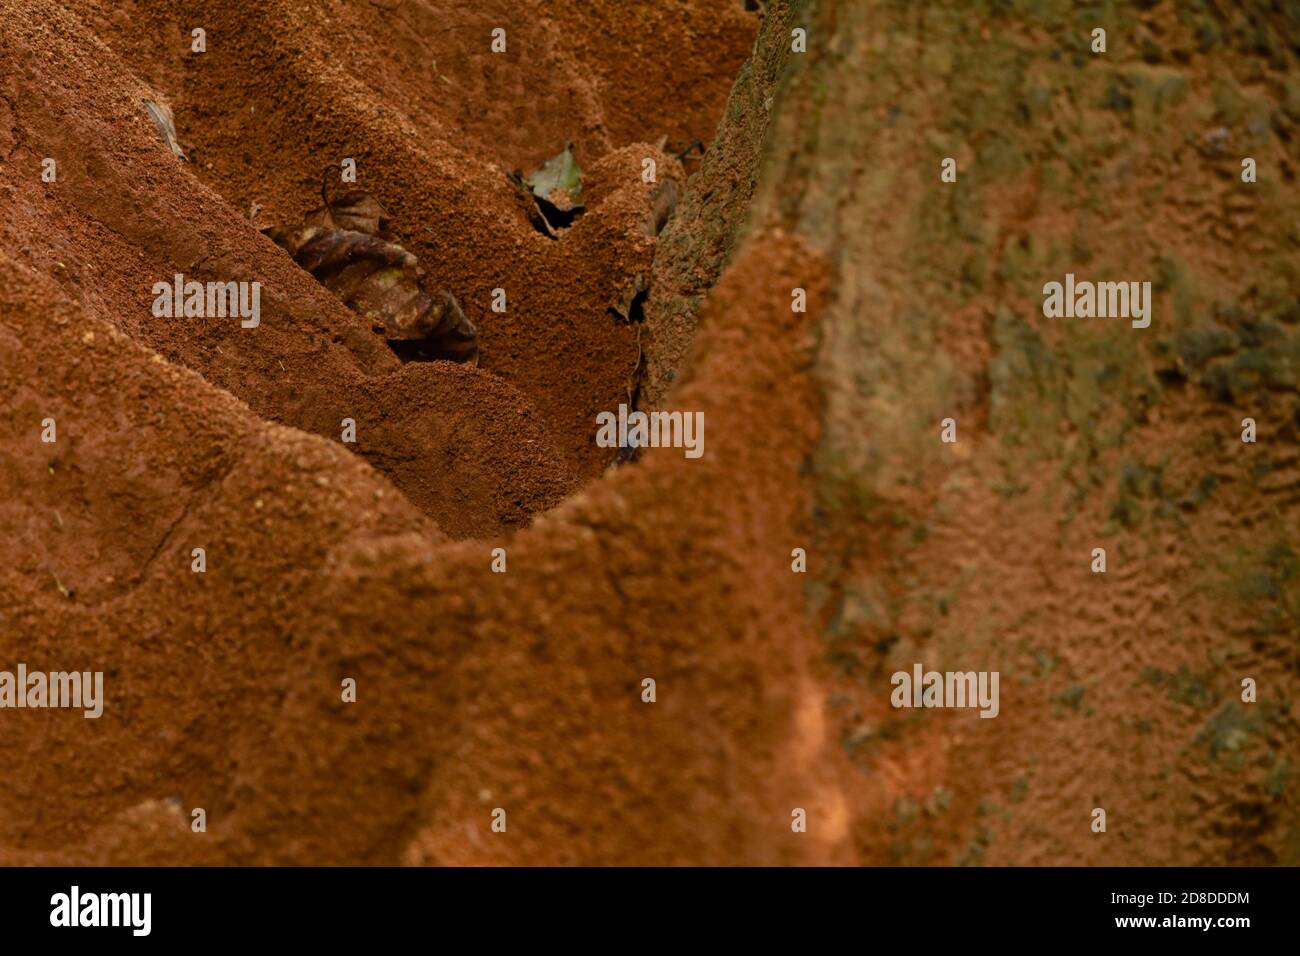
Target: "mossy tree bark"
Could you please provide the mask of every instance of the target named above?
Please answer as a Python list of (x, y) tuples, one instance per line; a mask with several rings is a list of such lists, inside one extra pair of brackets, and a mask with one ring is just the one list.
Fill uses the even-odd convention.
[[(843, 732), (854, 760), (870, 772), (907, 765), (906, 794), (947, 793), (945, 814), (907, 815), (889, 793), (867, 791), (858, 808), (857, 839), (866, 859), (914, 862), (1300, 863), (1300, 813), (1286, 783), (1297, 751), (1295, 638), (1300, 622), (1300, 395), (1299, 200), (1294, 151), (1300, 117), (1300, 22), (1277, 4), (841, 1), (769, 5), (770, 28), (807, 30), (807, 53), (784, 52), (769, 126), (750, 213), (749, 244), (777, 226), (805, 240), (833, 265), (830, 298), (810, 305), (821, 339), (814, 370), (823, 397), (823, 435), (814, 466), (821, 557), (810, 601), (823, 626), (828, 664), (844, 692)], [(917, 661), (937, 670), (1000, 670), (1005, 701), (998, 720), (926, 719), (888, 707), (889, 674)], [(1044, 285), (1070, 274), (1089, 281), (1151, 282), (1151, 326), (1119, 318), (1044, 318)], [(1110, 808), (1110, 837), (1090, 832), (1091, 810)], [(1246, 677), (1269, 689), (1254, 704), (1241, 699)], [(1257, 422), (1259, 442), (1242, 442), (1245, 418)], [(940, 441), (943, 420), (954, 419), (958, 441)], [(956, 182), (941, 180), (944, 160), (955, 160)], [(1094, 572), (1096, 548), (1107, 552), (1107, 572)]]

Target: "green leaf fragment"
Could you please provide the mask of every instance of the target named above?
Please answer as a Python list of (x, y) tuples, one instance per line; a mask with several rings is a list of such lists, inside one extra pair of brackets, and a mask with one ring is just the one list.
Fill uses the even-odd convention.
[(536, 170), (525, 178), (526, 183), (536, 196), (543, 198), (551, 198), (553, 193), (562, 190), (574, 204), (580, 199), (582, 184), (582, 171), (574, 158), (572, 151), (572, 144), (567, 144), (563, 151), (545, 162)]

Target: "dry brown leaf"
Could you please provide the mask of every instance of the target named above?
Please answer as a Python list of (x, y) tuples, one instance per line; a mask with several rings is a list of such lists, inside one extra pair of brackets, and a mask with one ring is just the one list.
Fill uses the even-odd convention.
[(364, 316), (403, 358), (440, 359), (464, 362), (477, 360), (477, 331), (449, 291), (427, 291), (425, 274), (419, 269), (418, 258), (391, 240), (388, 215), (372, 195), (355, 190), (304, 214), (302, 225), (271, 227), (262, 231), (353, 310)]

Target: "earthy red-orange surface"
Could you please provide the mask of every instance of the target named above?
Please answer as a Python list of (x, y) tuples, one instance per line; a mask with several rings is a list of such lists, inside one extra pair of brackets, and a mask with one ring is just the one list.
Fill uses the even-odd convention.
[[(1115, 15), (1113, 59), (1084, 68), (1065, 3), (1012, 23), (997, 9), (892, 4), (613, 0), (327, 0), (0, 0), (0, 668), (105, 671), (105, 713), (0, 709), (0, 864), (1135, 863), (1300, 863), (1296, 796), (1297, 464), (1295, 215), (1296, 57), (1293, 26), (1223, 11), (1180, 13), (1169, 2)], [(480, 331), (478, 366), (402, 361), (374, 330), (260, 232), (318, 205), (322, 169), (348, 157), (436, 288), (450, 290)], [(1093, 260), (1160, 280), (1171, 304), (1147, 340), (1033, 327), (1038, 285)], [(889, 673), (917, 659), (934, 668), (1002, 670), (1001, 716), (891, 711)], [(705, 413), (706, 454), (649, 448), (625, 465), (596, 443), (596, 414), (630, 402)], [(152, 286), (174, 276), (262, 283), (262, 323), (154, 317)], [(584, 213), (554, 239), (535, 228), (507, 174), (531, 170), (569, 144), (582, 168)], [(645, 229), (657, 186), (641, 177), (646, 158), (683, 196), (662, 234)], [(1273, 176), (1256, 194), (1236, 189), (1237, 153), (1250, 149)], [(145, 111), (146, 100), (169, 105), (185, 160), (174, 157)], [(1243, 458), (1237, 421), (1256, 414), (1269, 441)], [(648, 287), (641, 322), (614, 315), (638, 280)], [(958, 157), (962, 188), (939, 193), (939, 160)], [(1257, 710), (1235, 701), (1243, 675), (1260, 680)], [(1087, 573), (1098, 541), (1112, 554), (1107, 578)], [(938, 422), (958, 418), (963, 440), (941, 446)], [(1207, 351), (1197, 321), (1232, 330)], [(794, 26), (810, 30), (806, 60), (789, 49)], [(1095, 806), (1111, 814), (1108, 834), (1089, 829)], [(792, 549), (808, 551), (808, 574), (792, 573)]]

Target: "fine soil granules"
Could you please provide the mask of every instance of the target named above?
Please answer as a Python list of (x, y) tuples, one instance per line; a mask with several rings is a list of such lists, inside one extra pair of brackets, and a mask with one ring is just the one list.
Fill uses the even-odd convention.
[(106, 864), (1300, 864), (1300, 666), (1300, 185), (1300, 24), (1266, 4), (1124, 3), (1083, 25), (1064, 3), (454, 0), (0, 0), (0, 864)]

